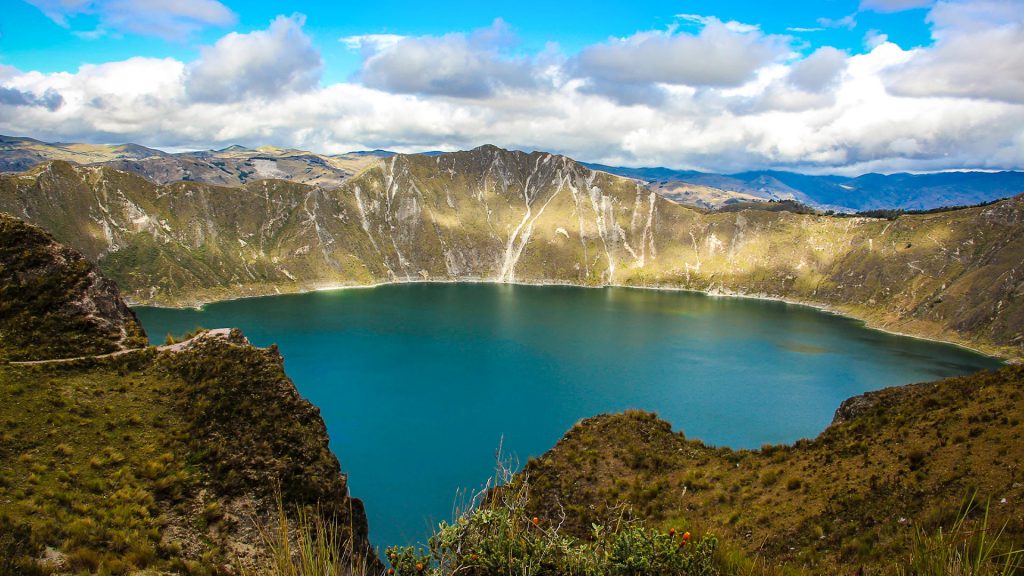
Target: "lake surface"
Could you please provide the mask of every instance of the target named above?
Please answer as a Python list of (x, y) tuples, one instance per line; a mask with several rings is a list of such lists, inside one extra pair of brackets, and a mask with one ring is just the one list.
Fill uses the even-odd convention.
[(410, 284), (229, 301), (210, 305), (202, 310), (135, 309), (154, 343), (161, 343), (167, 333), (181, 334), (196, 327), (239, 327), (258, 347), (277, 343), (285, 358), (285, 369), (303, 395), (320, 408), (335, 452), (349, 477), (351, 493), (365, 502), (372, 540), (378, 546), (424, 541), (437, 521), (450, 518), (458, 489), (477, 490), (491, 475), (499, 442), (521, 461), (543, 454), (580, 418), (632, 408), (654, 411), (686, 434), (712, 444), (746, 448), (816, 436), (828, 425), (841, 400), (866, 391), (997, 367), (1001, 363), (960, 348), (866, 329), (860, 322), (804, 307), (776, 302), (661, 291), (468, 284)]

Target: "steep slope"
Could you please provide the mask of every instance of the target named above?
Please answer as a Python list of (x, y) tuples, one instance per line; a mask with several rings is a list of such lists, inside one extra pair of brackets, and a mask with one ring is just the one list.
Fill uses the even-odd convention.
[[(730, 191), (712, 187), (672, 180), (648, 181), (646, 185), (660, 196), (679, 204), (705, 210), (715, 210), (738, 203), (765, 202), (765, 198), (746, 193)], [(775, 198), (767, 198), (771, 200)]]
[(550, 452), (526, 465), (532, 500), (530, 514), (546, 518), (564, 509), (563, 527), (583, 538), (589, 535), (591, 523), (612, 521), (626, 504), (636, 516), (669, 527), (709, 530), (772, 565), (804, 566), (816, 574), (858, 573), (858, 567), (892, 570), (905, 557), (915, 529), (950, 528), (961, 502), (973, 495), (978, 506), (971, 518), (979, 520), (988, 502), (990, 539), (1005, 522), (1003, 541), (1024, 541), (1024, 369), (1018, 365), (996, 372), (884, 390), (847, 400), (838, 411), (834, 423), (815, 440), (802, 440), (791, 446), (768, 446), (753, 452), (710, 447), (672, 431), (669, 424), (643, 412), (601, 416), (579, 422)]
[(1024, 348), (1024, 269), (1024, 199), (1016, 198), (984, 207), (883, 219), (836, 217), (751, 209), (733, 213), (701, 213), (667, 201), (634, 181), (590, 170), (565, 157), (485, 148), (433, 157), (400, 155), (378, 161), (334, 191), (270, 179), (231, 189), (182, 182), (160, 187), (125, 172), (54, 162), (24, 174), (0, 178), (0, 207), (50, 229), (57, 238), (81, 250), (119, 283), (134, 302), (190, 304), (228, 297), (409, 280), (467, 280), (659, 287), (783, 298), (830, 307), (890, 330), (953, 341), (1016, 357)]
[[(124, 341), (112, 335), (114, 326), (145, 337), (109, 282), (102, 279), (82, 257), (56, 245), (43, 231), (0, 215), (0, 284), (4, 291), (2, 328), (40, 316), (35, 335), (45, 341), (63, 340), (61, 347), (5, 337), (0, 340), (0, 358), (33, 358), (33, 363), (0, 363), (0, 573), (126, 573), (144, 569), (199, 574), (221, 573), (232, 564), (251, 567), (266, 561), (269, 551), (258, 530), (275, 522), (279, 499), (290, 515), (300, 508), (336, 521), (353, 554), (353, 564), (378, 566), (368, 546), (366, 519), (360, 502), (348, 497), (346, 479), (328, 446), (326, 429), (317, 409), (302, 399), (285, 373), (277, 350), (253, 348), (238, 331), (207, 332), (172, 346), (127, 350), (95, 356)], [(47, 311), (39, 310), (37, 285), (66, 297), (49, 299)], [(45, 352), (60, 351), (57, 361), (46, 361)], [(103, 302), (83, 311), (83, 302)], [(85, 357), (65, 362), (64, 356)]]
[(34, 360), (100, 354), (142, 346), (146, 343), (144, 333), (134, 314), (123, 302), (116, 286), (98, 273), (90, 263), (78, 253), (56, 243), (51, 236), (35, 227), (0, 213), (0, 302), (0, 360)]

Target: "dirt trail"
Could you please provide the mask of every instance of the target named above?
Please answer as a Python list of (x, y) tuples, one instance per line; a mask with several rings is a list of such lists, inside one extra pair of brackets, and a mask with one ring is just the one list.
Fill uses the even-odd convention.
[[(37, 365), (67, 363), (89, 359), (101, 359), (117, 357), (123, 355), (148, 349), (148, 347), (121, 350), (106, 354), (55, 359), (27, 361), (9, 361), (8, 365)], [(232, 330), (228, 328), (221, 328), (206, 331), (187, 340), (173, 344), (157, 346), (156, 349), (159, 352), (179, 352), (184, 350), (197, 340), (210, 337), (220, 337), (227, 338)]]

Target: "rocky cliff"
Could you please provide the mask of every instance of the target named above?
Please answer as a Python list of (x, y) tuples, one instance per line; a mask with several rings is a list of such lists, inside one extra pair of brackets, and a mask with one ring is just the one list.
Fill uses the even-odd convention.
[(0, 365), (0, 574), (69, 573), (126, 573), (141, 570), (210, 574), (267, 564), (270, 544), (260, 534), (276, 526), (279, 506), (291, 517), (300, 511), (335, 522), (355, 568), (380, 566), (368, 544), (366, 518), (360, 502), (348, 496), (347, 481), (329, 448), (326, 429), (317, 409), (301, 397), (283, 370), (283, 360), (274, 349), (254, 349), (238, 331), (204, 332), (184, 342), (157, 348), (144, 347), (145, 335), (113, 286), (84, 258), (35, 227), (0, 214), (0, 359), (18, 360)]
[(438, 156), (397, 156), (381, 159), (335, 190), (267, 179), (231, 189), (187, 182), (158, 186), (126, 172), (54, 162), (0, 180), (0, 208), (39, 224), (99, 263), (125, 290), (133, 302), (184, 305), (230, 297), (397, 281), (472, 280), (675, 288), (786, 299), (829, 307), (891, 330), (963, 343), (1013, 357), (1024, 351), (1021, 260), (1024, 255), (1024, 199), (1017, 198), (982, 207), (885, 219), (830, 216), (750, 209), (737, 212), (705, 213), (672, 203), (634, 181), (591, 170), (562, 156), (484, 148)]

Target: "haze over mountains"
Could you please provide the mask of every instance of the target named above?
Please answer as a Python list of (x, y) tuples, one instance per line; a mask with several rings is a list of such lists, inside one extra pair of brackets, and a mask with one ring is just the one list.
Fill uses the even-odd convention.
[(1024, 192), (1024, 173), (1014, 171), (994, 172), (953, 171), (928, 174), (866, 174), (855, 178), (839, 176), (817, 176), (774, 170), (752, 171), (727, 175), (661, 168), (623, 168), (584, 163), (589, 167), (624, 176), (648, 181), (659, 194), (685, 204), (692, 204), (688, 199), (695, 195), (686, 193), (697, 188), (698, 199), (702, 188), (729, 192), (737, 199), (794, 200), (814, 207), (847, 211), (892, 210), (928, 210), (943, 207), (971, 205), (1008, 197)]
[[(667, 168), (631, 168), (582, 163), (589, 168), (639, 180), (658, 194), (677, 203), (705, 209), (716, 209), (729, 204), (756, 201), (793, 200), (818, 209), (848, 212), (879, 210), (927, 210), (944, 207), (973, 205), (1009, 197), (1024, 192), (1024, 172), (945, 172), (929, 174), (866, 174), (858, 177), (818, 176), (771, 170), (745, 172), (725, 175)], [(235, 145), (219, 150), (170, 153), (134, 144), (110, 145), (47, 143), (29, 138), (0, 136), (0, 172), (18, 172), (46, 160), (64, 160), (81, 164), (107, 166), (138, 174), (156, 184), (189, 181), (225, 186), (236, 186), (259, 179), (282, 179), (334, 189), (378, 159), (392, 156), (397, 153), (384, 150), (358, 151), (335, 155), (265, 146), (253, 149)], [(420, 155), (437, 156), (444, 152), (425, 152)]]

